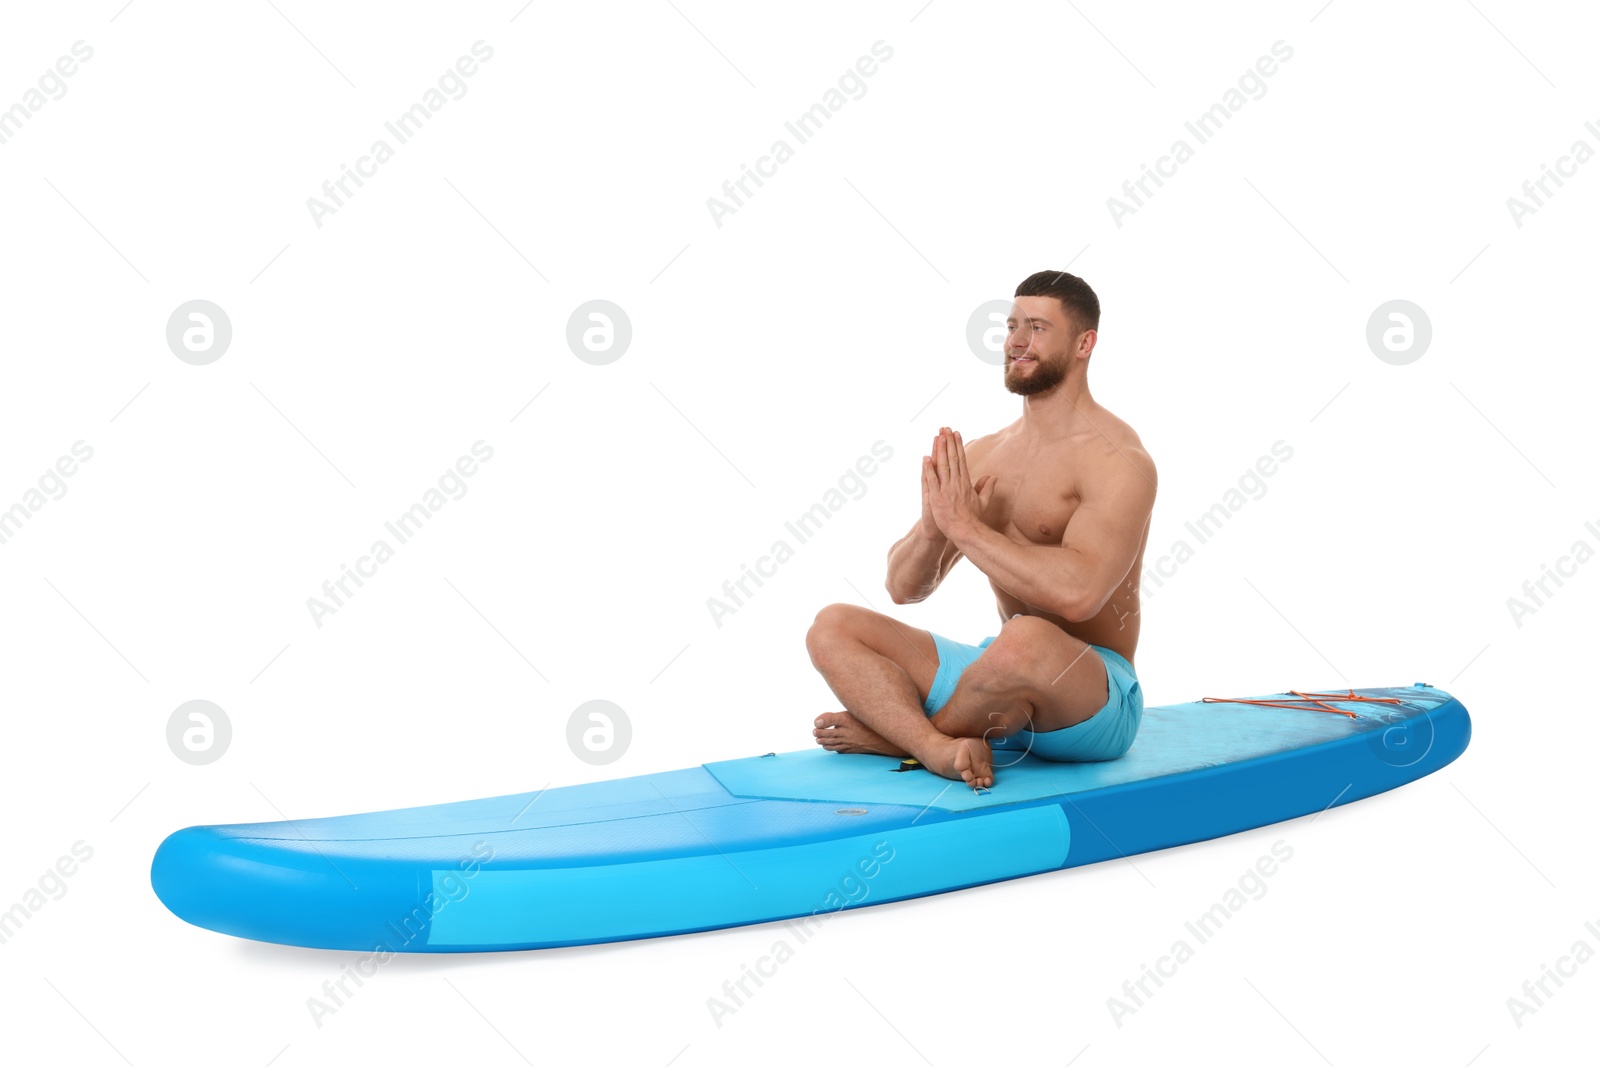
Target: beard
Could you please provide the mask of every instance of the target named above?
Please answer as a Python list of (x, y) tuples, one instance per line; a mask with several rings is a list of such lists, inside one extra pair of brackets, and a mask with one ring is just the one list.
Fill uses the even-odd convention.
[(1034, 365), (1034, 371), (1026, 377), (1013, 373), (1014, 364), (1007, 364), (1004, 377), (1006, 388), (1013, 393), (1022, 396), (1030, 396), (1045, 392), (1055, 387), (1065, 380), (1067, 373), (1067, 365), (1063, 362), (1046, 362), (1041, 360)]

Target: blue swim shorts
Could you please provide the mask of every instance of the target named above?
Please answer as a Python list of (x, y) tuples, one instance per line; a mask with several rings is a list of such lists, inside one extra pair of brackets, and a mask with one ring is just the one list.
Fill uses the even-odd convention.
[[(991, 748), (999, 758), (1004, 753), (1018, 753), (1001, 761), (1012, 762), (1026, 752), (1048, 760), (1081, 762), (1113, 760), (1125, 754), (1135, 739), (1144, 708), (1142, 691), (1132, 666), (1121, 654), (1103, 646), (1089, 645), (1104, 661), (1107, 677), (1107, 702), (1093, 716), (1071, 727), (1037, 733), (1024, 729), (1008, 737), (991, 739)], [(991, 636), (977, 645), (966, 645), (933, 633), (938, 659), (937, 673), (923, 708), (931, 718), (951, 698), (961, 674), (996, 638)]]

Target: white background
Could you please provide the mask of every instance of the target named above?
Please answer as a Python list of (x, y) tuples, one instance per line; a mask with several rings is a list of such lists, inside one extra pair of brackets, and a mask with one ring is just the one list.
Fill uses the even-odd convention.
[[(1600, 564), (1589, 562), (1518, 626), (1506, 600), (1595, 531), (1592, 302), (1600, 161), (1588, 163), (1519, 228), (1505, 202), (1600, 122), (1592, 11), (1500, 2), (1172, 5), (895, 3), (760, 7), (689, 0), (600, 5), (191, 4), (116, 1), (4, 13), (0, 107), (11, 107), (80, 39), (94, 54), (1, 148), (0, 509), (18, 503), (79, 439), (94, 455), (1, 548), (5, 757), (0, 909), (20, 901), (78, 840), (94, 854), (0, 949), (5, 1052), (91, 1063), (615, 1062), (1140, 1063), (1206, 1052), (1240, 1062), (1493, 1064), (1590, 1057), (1600, 963), (1587, 963), (1518, 1027), (1506, 1002), (1600, 923), (1590, 815), (1596, 727), (1589, 671)], [(186, 824), (308, 817), (494, 795), (809, 746), (811, 717), (834, 705), (802, 645), (816, 608), (863, 602), (965, 641), (995, 632), (992, 599), (969, 566), (925, 605), (893, 609), (882, 589), (884, 552), (916, 517), (918, 459), (941, 423), (975, 437), (1016, 417), (1020, 403), (965, 343), (967, 316), (1035, 271), (1071, 266), (1104, 304), (1090, 387), (1140, 433), (1160, 472), (1150, 562), (1281, 439), (1294, 458), (1146, 602), (1138, 661), (1148, 702), (1425, 681), (1458, 695), (1474, 715), (1472, 747), (1441, 773), (1381, 797), (1201, 845), (841, 915), (719, 1028), (705, 1003), (783, 933), (775, 925), (571, 950), (393, 960), (319, 1028), (306, 1004), (356, 956), (239, 942), (177, 921), (149, 890), (149, 860), (163, 836)], [(867, 487), (720, 629), (705, 603), (881, 439), (895, 451)], [(495, 454), (411, 543), (319, 628), (305, 605), (479, 439)], [(1106, 1005), (1280, 839), (1294, 854), (1222, 932), (1119, 1027)], [(494, 57), (320, 229), (305, 205), (481, 39)], [(894, 50), (865, 88), (719, 228), (705, 205), (880, 40)], [(1119, 228), (1105, 205), (1281, 40), (1294, 52), (1225, 128)], [(190, 299), (214, 300), (232, 320), (232, 347), (208, 367), (179, 362), (164, 340), (167, 316)], [(564, 740), (572, 709), (600, 697), (627, 710), (633, 745), (608, 768), (580, 763)], [(167, 717), (191, 698), (223, 706), (235, 736), (217, 763), (190, 767), (166, 748)], [(567, 316), (591, 298), (623, 306), (635, 335), (622, 359), (595, 367), (566, 348)], [(1412, 365), (1382, 363), (1364, 340), (1371, 311), (1397, 297), (1426, 309), (1434, 340)]]

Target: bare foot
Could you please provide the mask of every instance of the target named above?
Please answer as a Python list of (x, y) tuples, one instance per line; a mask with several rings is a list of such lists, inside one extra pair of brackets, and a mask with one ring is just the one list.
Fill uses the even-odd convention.
[(906, 758), (907, 754), (897, 750), (895, 746), (864, 724), (848, 711), (824, 713), (816, 719), (813, 733), (818, 744), (831, 751), (847, 753), (868, 753)]
[(931, 771), (943, 777), (963, 781), (974, 789), (991, 787), (994, 781), (991, 751), (987, 741), (981, 738), (961, 737), (948, 737), (917, 758)]

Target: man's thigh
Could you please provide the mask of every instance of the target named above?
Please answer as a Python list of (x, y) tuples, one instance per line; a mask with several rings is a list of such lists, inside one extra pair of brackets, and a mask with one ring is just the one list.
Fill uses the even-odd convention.
[(1007, 736), (1022, 728), (1038, 733), (1071, 727), (1094, 716), (1108, 702), (1108, 678), (1104, 660), (1090, 646), (1043, 619), (1023, 615), (1005, 623), (996, 639), (962, 675), (942, 716), (955, 712), (941, 729), (950, 732), (993, 730), (995, 736)]
[(937, 673), (938, 661), (936, 645), (929, 631), (907, 625), (886, 615), (855, 605), (833, 603), (819, 612), (809, 641), (815, 649), (817, 642), (856, 641), (902, 668), (917, 688), (919, 697), (926, 699)]

